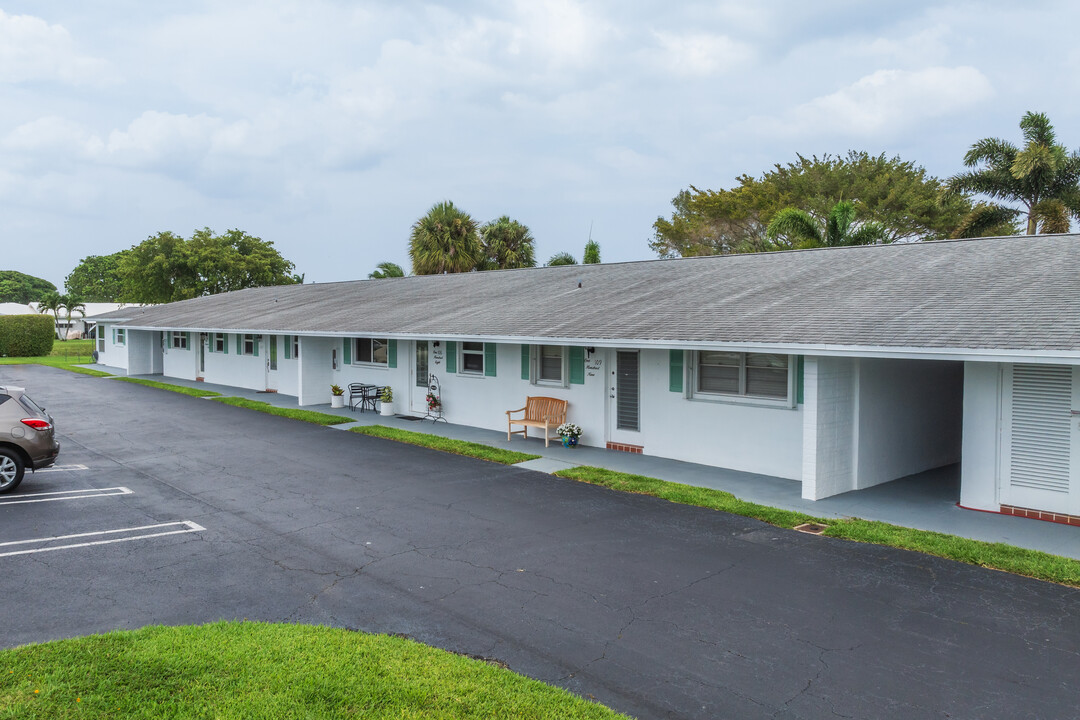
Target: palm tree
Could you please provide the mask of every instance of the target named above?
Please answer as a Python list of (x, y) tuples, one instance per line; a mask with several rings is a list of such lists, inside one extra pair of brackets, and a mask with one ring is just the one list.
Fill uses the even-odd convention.
[(406, 272), (398, 265), (392, 262), (386, 262), (378, 263), (376, 270), (370, 273), (368, 279), (379, 279), (399, 277), (404, 277)]
[(784, 208), (775, 215), (766, 230), (766, 235), (775, 250), (879, 244), (888, 242), (888, 232), (881, 224), (873, 222), (857, 223), (855, 204), (849, 201), (840, 201), (831, 210), (823, 226), (815, 217), (804, 211), (796, 208)]
[(559, 252), (554, 255), (547, 261), (546, 266), (574, 265), (578, 264), (575, 258), (570, 253), (564, 252)]
[(59, 322), (59, 312), (63, 305), (63, 298), (57, 291), (51, 291), (42, 295), (38, 305), (38, 313), (52, 312), (54, 315), (57, 336), (59, 337), (59, 332), (58, 328)]
[[(1006, 140), (987, 137), (976, 142), (965, 155), (964, 164), (972, 170), (955, 175), (946, 182), (946, 197), (968, 192), (982, 194), (1001, 201), (1022, 204), (1023, 210), (995, 204), (982, 206), (997, 208), (998, 217), (1006, 216), (1010, 219), (1027, 212), (1026, 232), (1030, 235), (1039, 232), (1068, 232), (1071, 217), (1080, 219), (1080, 156), (1075, 152), (1069, 154), (1064, 146), (1056, 142), (1055, 130), (1044, 113), (1027, 112), (1019, 122), (1025, 142), (1022, 150)], [(980, 227), (977, 217), (968, 216), (957, 233), (969, 232), (971, 227)], [(988, 211), (977, 207), (973, 213), (987, 215)]]
[[(85, 319), (85, 314), (86, 308), (84, 303), (76, 296), (69, 294), (63, 294), (59, 296), (58, 309), (65, 309), (68, 329), (70, 332), (71, 326), (71, 317), (73, 312), (79, 312)], [(65, 335), (63, 340), (67, 339)]]
[(505, 269), (535, 267), (536, 263), (534, 247), (534, 240), (528, 227), (505, 215), (482, 226), (480, 232), (483, 248), (484, 260), (479, 269)]
[(600, 247), (598, 243), (590, 238), (585, 246), (583, 256), (583, 264), (598, 264), (601, 262), (600, 255)]
[(476, 221), (448, 200), (435, 205), (413, 225), (410, 237), (409, 250), (413, 271), (416, 275), (467, 272), (476, 269), (483, 257)]

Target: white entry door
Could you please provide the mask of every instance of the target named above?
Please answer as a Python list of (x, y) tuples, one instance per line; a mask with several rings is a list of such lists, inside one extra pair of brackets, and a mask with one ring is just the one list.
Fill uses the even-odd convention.
[(423, 415), (427, 413), (427, 406), (426, 397), (428, 389), (430, 362), (430, 341), (414, 341), (410, 374), (410, 382), (409, 405), (410, 412), (415, 415)]
[(607, 364), (607, 438), (608, 442), (638, 446), (643, 445), (640, 429), (640, 396), (640, 353), (636, 350), (612, 349), (608, 351)]
[(278, 335), (267, 335), (268, 339), (265, 364), (266, 370), (265, 386), (267, 391), (278, 390)]
[(1000, 504), (1073, 515), (1080, 515), (1080, 367), (1052, 365), (1017, 365), (1006, 367), (1003, 385), (1003, 427), (1001, 453), (1002, 463)]

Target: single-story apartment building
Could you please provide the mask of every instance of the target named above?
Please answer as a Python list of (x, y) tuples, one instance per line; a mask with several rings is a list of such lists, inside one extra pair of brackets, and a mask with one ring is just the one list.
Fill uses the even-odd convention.
[(876, 485), (930, 469), (960, 463), (962, 507), (1080, 523), (1080, 236), (1065, 234), (822, 249), (256, 288), (151, 307), (123, 309), (97, 316), (100, 362), (131, 374), (157, 374), (293, 395), (301, 406), (328, 404), (331, 384), (361, 382), (393, 387), (397, 413), (423, 415), (432, 374), (438, 377), (445, 417), (450, 422), (505, 431), (507, 410), (522, 407), (527, 396), (551, 396), (569, 401), (568, 419), (584, 428), (581, 443), (798, 480), (804, 498), (816, 499)]

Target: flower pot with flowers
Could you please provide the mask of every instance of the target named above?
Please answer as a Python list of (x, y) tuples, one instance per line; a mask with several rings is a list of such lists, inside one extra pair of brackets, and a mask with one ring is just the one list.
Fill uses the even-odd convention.
[(557, 434), (562, 438), (562, 443), (564, 447), (573, 447), (577, 446), (580, 437), (582, 433), (582, 429), (576, 424), (567, 422), (560, 425), (556, 430)]
[(344, 390), (340, 385), (333, 384), (331, 387), (331, 408), (344, 408)]
[(380, 408), (380, 414), (384, 416), (390, 416), (394, 415), (393, 402), (393, 392), (390, 386), (384, 386), (379, 394)]

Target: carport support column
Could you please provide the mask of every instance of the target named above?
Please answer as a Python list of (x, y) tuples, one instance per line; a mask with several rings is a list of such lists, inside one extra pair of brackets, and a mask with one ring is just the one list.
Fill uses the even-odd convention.
[(855, 489), (855, 477), (858, 417), (858, 361), (846, 358), (831, 358), (806, 356), (804, 366), (803, 448), (802, 498), (816, 500)]

